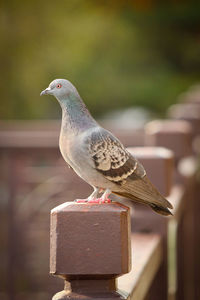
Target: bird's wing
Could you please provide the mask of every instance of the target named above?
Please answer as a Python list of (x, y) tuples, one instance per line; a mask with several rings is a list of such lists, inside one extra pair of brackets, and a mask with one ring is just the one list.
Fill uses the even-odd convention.
[(146, 175), (146, 172), (142, 164), (127, 151), (118, 139), (114, 137), (111, 133), (101, 128), (101, 129), (93, 132), (90, 136), (89, 148), (89, 152), (94, 163), (95, 169), (99, 172), (106, 178), (117, 185), (116, 191), (112, 191), (115, 193), (122, 196), (127, 197), (136, 201), (148, 204), (156, 211), (165, 214), (169, 214), (168, 208), (172, 208), (172, 205), (163, 197), (149, 180)]
[(95, 168), (99, 172), (106, 178), (114, 183), (119, 184), (124, 184), (128, 178), (132, 177), (132, 180), (136, 180), (145, 177), (146, 173), (143, 167), (136, 158), (133, 157), (124, 147), (118, 139), (114, 137), (111, 133), (103, 129), (96, 131), (92, 132), (90, 137), (89, 148), (89, 152), (94, 163)]

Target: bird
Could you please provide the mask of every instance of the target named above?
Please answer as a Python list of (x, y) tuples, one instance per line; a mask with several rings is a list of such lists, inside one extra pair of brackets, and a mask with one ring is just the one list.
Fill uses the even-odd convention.
[[(164, 198), (148, 178), (145, 170), (143, 166), (123, 145), (113, 134), (99, 125), (97, 121), (93, 118), (75, 87), (71, 82), (65, 79), (56, 79), (51, 82), (47, 88), (40, 93), (40, 95), (53, 95), (58, 101), (62, 110), (62, 117), (59, 141), (59, 147), (62, 155), (67, 164), (85, 181), (93, 187), (93, 192), (88, 198), (76, 200), (77, 202), (96, 203), (103, 203), (110, 202), (109, 195), (113, 193), (119, 196), (127, 198), (136, 202), (145, 204), (149, 206), (156, 212), (163, 215), (171, 215), (172, 204), (168, 200)], [(97, 196), (102, 193), (101, 197)]]

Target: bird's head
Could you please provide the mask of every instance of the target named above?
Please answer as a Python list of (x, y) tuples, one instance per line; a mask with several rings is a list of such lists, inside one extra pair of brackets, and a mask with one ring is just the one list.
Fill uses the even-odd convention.
[(40, 93), (41, 97), (43, 95), (52, 95), (58, 99), (60, 101), (61, 101), (68, 98), (71, 95), (77, 96), (78, 94), (77, 90), (76, 89), (72, 84), (71, 82), (65, 79), (55, 79), (49, 84), (48, 88), (47, 88)]

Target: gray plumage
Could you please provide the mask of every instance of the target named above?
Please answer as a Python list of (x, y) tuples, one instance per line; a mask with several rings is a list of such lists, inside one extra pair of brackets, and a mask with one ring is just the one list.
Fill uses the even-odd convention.
[(62, 109), (62, 121), (59, 144), (62, 155), (67, 163), (79, 176), (93, 187), (94, 191), (87, 199), (91, 201), (96, 198), (100, 190), (105, 190), (101, 200), (105, 201), (111, 192), (121, 196), (126, 197), (132, 200), (149, 205), (152, 209), (161, 214), (166, 215), (172, 214), (168, 208), (173, 208), (171, 204), (162, 196), (147, 178), (143, 165), (127, 151), (119, 140), (108, 131), (101, 127), (93, 118), (90, 114), (76, 89), (68, 80), (62, 79), (57, 79), (50, 83), (47, 89), (41, 92), (41, 95), (47, 94), (54, 95), (60, 104)]

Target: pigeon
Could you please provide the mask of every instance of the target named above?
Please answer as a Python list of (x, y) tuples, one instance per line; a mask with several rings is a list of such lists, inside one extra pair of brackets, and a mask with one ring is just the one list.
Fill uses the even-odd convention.
[[(173, 208), (170, 202), (161, 195), (148, 178), (145, 170), (141, 163), (135, 158), (111, 132), (101, 127), (91, 115), (74, 85), (69, 81), (65, 79), (54, 79), (46, 89), (42, 91), (40, 95), (53, 95), (58, 101), (62, 110), (62, 119), (59, 143), (60, 150), (63, 157), (67, 164), (84, 180), (94, 188), (93, 193), (86, 199), (79, 199), (78, 202), (101, 203), (110, 202), (109, 195), (113, 193), (118, 195), (149, 206), (158, 213), (164, 215), (168, 215), (172, 214), (169, 209)], [(101, 193), (103, 193), (99, 199), (98, 196)]]

